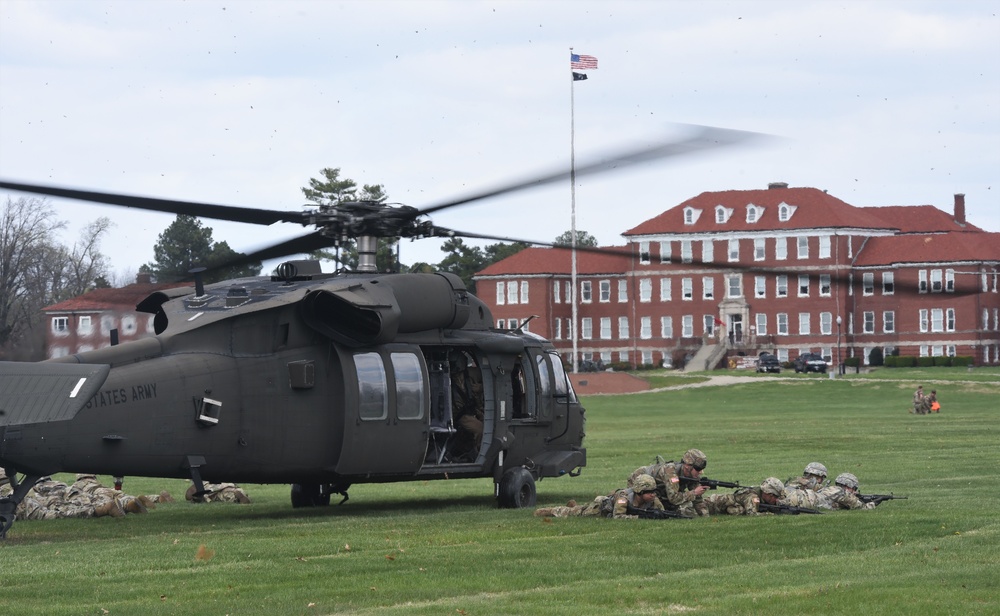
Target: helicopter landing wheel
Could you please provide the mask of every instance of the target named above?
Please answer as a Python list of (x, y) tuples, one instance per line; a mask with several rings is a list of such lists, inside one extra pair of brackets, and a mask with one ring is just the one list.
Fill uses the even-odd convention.
[(529, 471), (522, 467), (517, 467), (504, 472), (499, 485), (498, 496), (498, 505), (502, 508), (522, 508), (534, 506), (536, 502), (536, 493), (535, 480)]
[(291, 491), (291, 500), (293, 508), (298, 508), (320, 506), (326, 506), (330, 504), (330, 491), (324, 490), (320, 484), (292, 484)]

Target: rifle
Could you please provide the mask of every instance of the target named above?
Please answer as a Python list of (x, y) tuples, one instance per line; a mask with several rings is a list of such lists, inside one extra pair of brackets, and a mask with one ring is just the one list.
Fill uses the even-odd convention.
[(711, 490), (715, 490), (720, 487), (724, 488), (737, 489), (744, 487), (737, 482), (732, 482), (710, 479), (706, 477), (703, 477), (696, 479), (685, 477), (680, 477), (681, 481), (697, 485), (702, 485), (707, 487)]
[(821, 514), (824, 512), (815, 509), (778, 504), (774, 505), (762, 502), (758, 504), (758, 511), (763, 512), (769, 512), (779, 514), (789, 514), (793, 515), (806, 514)]
[(627, 515), (634, 515), (641, 519), (691, 519), (691, 517), (676, 511), (665, 510), (645, 509), (639, 508), (629, 504), (626, 509)]
[(868, 503), (874, 503), (878, 505), (887, 500), (908, 499), (907, 496), (896, 497), (891, 493), (887, 495), (883, 494), (862, 494), (858, 493), (856, 495), (861, 502)]

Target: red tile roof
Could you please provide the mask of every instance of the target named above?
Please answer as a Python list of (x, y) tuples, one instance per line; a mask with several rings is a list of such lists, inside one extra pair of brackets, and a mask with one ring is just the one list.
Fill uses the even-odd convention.
[(869, 238), (858, 254), (855, 265), (863, 267), (919, 262), (925, 262), (1000, 261), (1000, 233), (974, 233), (954, 232), (945, 234), (916, 234)]
[[(855, 228), (892, 229), (897, 228), (871, 212), (872, 208), (861, 208), (853, 206), (816, 188), (779, 188), (756, 190), (736, 190), (702, 193), (627, 231), (623, 235), (647, 235), (671, 233), (711, 233), (723, 231), (753, 231), (790, 230), (806, 228)], [(756, 223), (746, 223), (746, 208), (749, 203), (766, 209)], [(717, 204), (734, 210), (728, 221), (724, 223), (716, 223), (715, 210)], [(684, 224), (684, 209), (690, 206), (703, 211), (695, 223), (690, 225)], [(778, 206), (783, 203), (797, 208), (789, 220), (782, 222), (778, 220)]]
[(955, 221), (954, 216), (931, 205), (920, 205), (918, 206), (883, 206), (858, 208), (879, 218), (892, 227), (899, 229), (903, 233), (958, 232), (981, 232), (982, 229), (969, 223), (961, 225)]
[(85, 294), (46, 307), (41, 310), (48, 312), (95, 311), (126, 309), (134, 310), (135, 306), (153, 292), (170, 288), (185, 286), (190, 283), (163, 283), (159, 284), (147, 283), (136, 283), (119, 288), (106, 288), (96, 289)]
[[(517, 274), (522, 275), (535, 275), (544, 274), (567, 275), (571, 274), (571, 250), (565, 249), (532, 247), (525, 249), (478, 272), (477, 277)], [(631, 258), (630, 249), (626, 247), (600, 247), (597, 252), (577, 250), (577, 273), (582, 274), (622, 274), (630, 268)]]

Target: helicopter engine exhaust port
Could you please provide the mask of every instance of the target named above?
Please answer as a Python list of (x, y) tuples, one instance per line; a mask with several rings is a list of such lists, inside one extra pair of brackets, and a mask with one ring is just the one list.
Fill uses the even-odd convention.
[(470, 297), (459, 277), (450, 274), (414, 274), (406, 277), (386, 276), (362, 280), (345, 281), (342, 288), (317, 290), (308, 293), (301, 302), (301, 314), (308, 325), (322, 334), (338, 342), (351, 346), (364, 346), (382, 344), (392, 340), (396, 335), (436, 329), (461, 328), (468, 322), (470, 313)]

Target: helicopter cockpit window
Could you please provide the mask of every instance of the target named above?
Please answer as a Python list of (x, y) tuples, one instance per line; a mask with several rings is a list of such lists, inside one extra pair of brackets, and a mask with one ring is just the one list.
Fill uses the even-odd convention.
[(544, 353), (541, 353), (536, 356), (536, 360), (538, 369), (539, 385), (539, 390), (541, 395), (547, 397), (551, 395), (552, 388), (549, 364)]
[(416, 355), (409, 353), (391, 353), (391, 360), (395, 377), (396, 391), (396, 400), (397, 418), (402, 419), (422, 419), (424, 415), (424, 382), (419, 361)]
[(569, 396), (570, 401), (576, 401), (575, 393), (572, 388), (568, 377), (566, 373), (561, 359), (558, 354), (549, 352), (549, 354), (554, 375), (554, 384), (556, 396)]
[(382, 359), (377, 353), (364, 353), (353, 356), (357, 374), (359, 397), (359, 414), (362, 419), (371, 420), (383, 420), (387, 418), (387, 383), (385, 370)]

